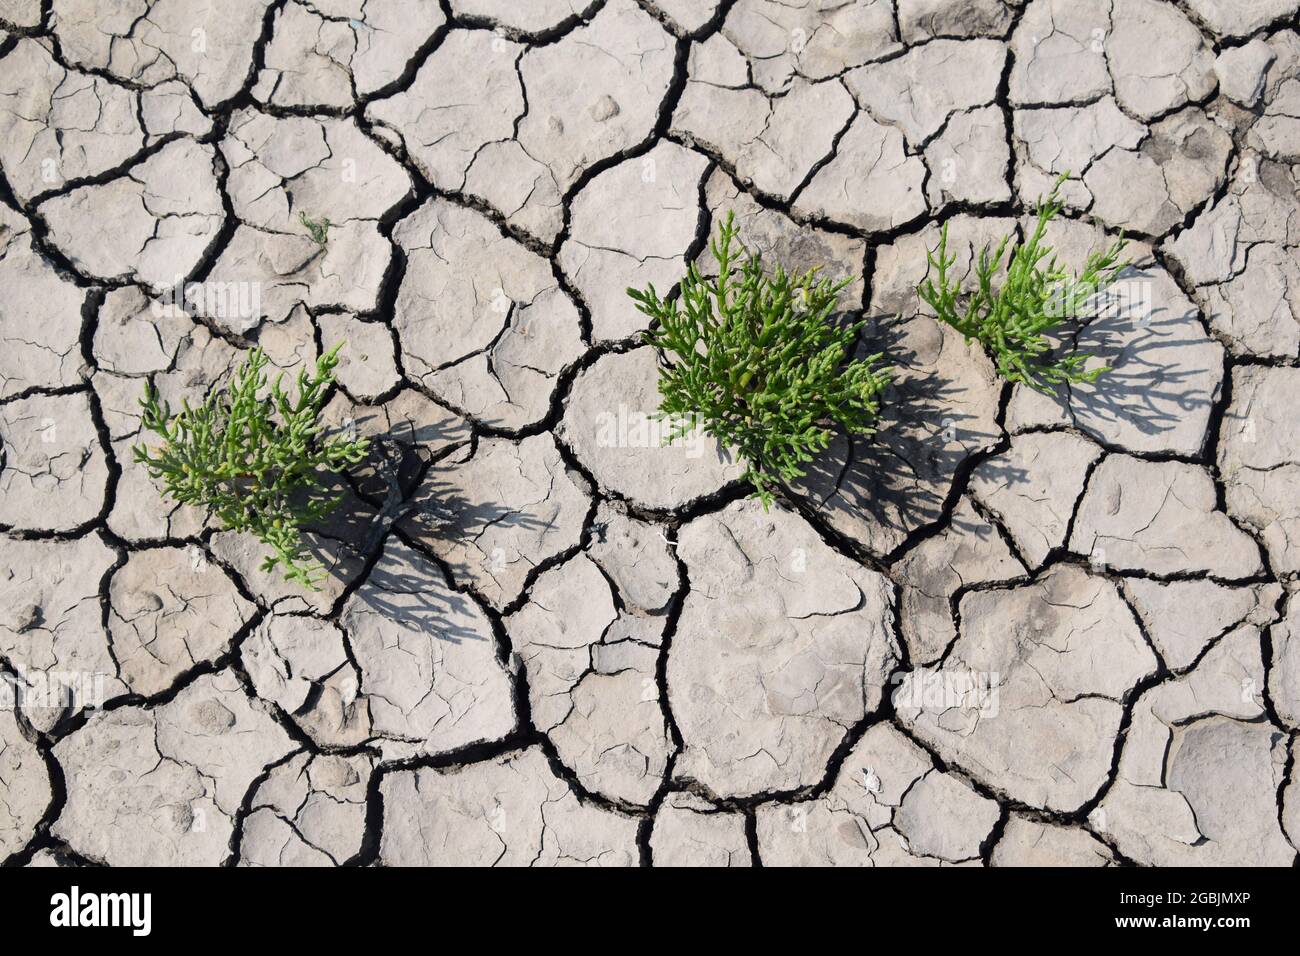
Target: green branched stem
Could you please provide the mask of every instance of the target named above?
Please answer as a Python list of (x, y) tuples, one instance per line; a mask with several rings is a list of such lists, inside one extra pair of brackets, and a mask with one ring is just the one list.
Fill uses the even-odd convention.
[[(931, 307), (937, 318), (983, 346), (1004, 379), (1050, 393), (1063, 383), (1093, 382), (1109, 368), (1102, 366), (1087, 367), (1091, 355), (1055, 352), (1050, 334), (1067, 318), (1083, 315), (1103, 289), (1112, 284), (1129, 263), (1119, 259), (1126, 242), (1122, 237), (1105, 250), (1091, 254), (1079, 276), (1072, 276), (1057, 260), (1044, 238), (1049, 224), (1064, 207), (1057, 195), (1068, 174), (1058, 177), (1050, 194), (1038, 203), (1035, 227), (1025, 243), (1013, 244), (1011, 235), (1003, 238), (992, 252), (984, 245), (975, 261), (975, 289), (963, 294), (960, 279), (950, 275), (957, 256), (948, 254), (948, 224), (942, 226), (938, 247), (928, 254), (927, 276), (918, 288), (918, 295)], [(1005, 266), (1005, 278), (995, 291), (994, 278)]]
[(652, 285), (643, 290), (627, 289), (637, 308), (653, 321), (644, 339), (662, 353), (659, 416), (669, 422), (669, 441), (699, 428), (739, 454), (746, 464), (745, 476), (767, 509), (779, 484), (804, 476), (804, 466), (828, 447), (836, 425), (857, 435), (870, 433), (879, 410), (879, 395), (889, 382), (889, 370), (877, 367), (882, 355), (850, 360), (865, 321), (843, 324), (834, 319), (839, 296), (850, 280), (832, 282), (816, 268), (794, 275), (778, 264), (772, 273), (765, 272), (760, 255), (750, 255), (739, 242), (733, 215), (728, 213), (710, 247), (719, 269), (715, 278), (707, 279), (690, 263), (676, 300), (663, 299)]
[(319, 220), (313, 220), (308, 217), (305, 212), (300, 212), (300, 222), (306, 228), (311, 239), (317, 244), (323, 247), (328, 243), (328, 231), (332, 224), (328, 218), (323, 218)]
[(333, 381), (342, 342), (318, 359), (313, 375), (300, 369), (293, 397), (283, 386), (283, 372), (269, 382), (264, 370), (269, 360), (261, 348), (254, 349), (226, 388), (212, 390), (199, 406), (185, 400), (176, 414), (149, 383), (141, 400), (143, 428), (163, 440), (155, 449), (141, 443), (133, 448), (135, 460), (146, 467), (154, 480), (162, 482), (164, 495), (177, 502), (204, 508), (223, 528), (251, 533), (272, 550), (262, 563), (263, 572), (281, 567), (286, 578), (314, 591), (325, 569), (307, 557), (301, 528), (328, 516), (339, 504), (338, 496), (325, 494), (326, 478), (359, 463), (368, 451), (368, 440), (325, 436), (318, 417)]

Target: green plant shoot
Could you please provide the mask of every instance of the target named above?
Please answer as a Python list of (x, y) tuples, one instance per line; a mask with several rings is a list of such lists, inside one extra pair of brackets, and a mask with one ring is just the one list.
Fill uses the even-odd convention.
[[(1051, 333), (1067, 318), (1082, 315), (1103, 289), (1112, 284), (1129, 263), (1118, 258), (1127, 242), (1122, 237), (1104, 251), (1091, 253), (1082, 272), (1075, 277), (1061, 265), (1043, 237), (1049, 224), (1063, 207), (1057, 194), (1068, 173), (1057, 179), (1050, 194), (1037, 202), (1037, 220), (1028, 241), (1013, 245), (1011, 234), (1003, 238), (992, 253), (987, 245), (982, 248), (975, 264), (977, 287), (967, 295), (960, 291), (960, 280), (948, 274), (957, 257), (948, 255), (948, 224), (943, 225), (937, 250), (929, 254), (927, 276), (918, 288), (918, 294), (934, 311), (938, 319), (982, 345), (1004, 379), (1050, 393), (1063, 383), (1092, 382), (1108, 370), (1106, 366), (1087, 367), (1090, 354), (1055, 352)], [(1006, 278), (995, 292), (994, 279), (1005, 257)]]
[(254, 349), (226, 387), (212, 390), (198, 406), (185, 401), (176, 414), (149, 384), (141, 401), (143, 427), (163, 440), (155, 450), (142, 443), (133, 448), (135, 460), (146, 466), (154, 481), (162, 480), (164, 494), (174, 501), (203, 508), (226, 529), (251, 533), (272, 550), (261, 563), (263, 572), (281, 567), (286, 578), (314, 591), (325, 569), (308, 558), (301, 533), (304, 526), (324, 518), (338, 506), (339, 496), (325, 494), (328, 477), (360, 462), (368, 451), (368, 439), (325, 438), (318, 417), (334, 377), (342, 341), (318, 359), (314, 374), (299, 370), (294, 398), (282, 386), (283, 372), (275, 377), (266, 396), (268, 358), (261, 348)]
[(308, 217), (305, 212), (300, 212), (300, 221), (307, 230), (310, 237), (315, 243), (323, 247), (328, 243), (328, 230), (332, 224), (328, 218), (323, 218), (319, 220), (313, 220)]
[(738, 241), (733, 215), (729, 213), (710, 246), (719, 268), (716, 279), (706, 279), (692, 262), (675, 301), (660, 298), (654, 287), (627, 290), (639, 310), (654, 321), (644, 340), (662, 352), (659, 416), (670, 421), (669, 441), (700, 428), (739, 455), (746, 465), (745, 476), (767, 509), (778, 484), (804, 476), (806, 464), (828, 447), (835, 425), (857, 434), (870, 433), (878, 414), (880, 394), (889, 382), (889, 371), (878, 367), (880, 354), (849, 361), (865, 322), (839, 323), (833, 317), (840, 294), (851, 280), (829, 281), (816, 268), (794, 275), (778, 264), (772, 273), (765, 272), (760, 255), (751, 255)]

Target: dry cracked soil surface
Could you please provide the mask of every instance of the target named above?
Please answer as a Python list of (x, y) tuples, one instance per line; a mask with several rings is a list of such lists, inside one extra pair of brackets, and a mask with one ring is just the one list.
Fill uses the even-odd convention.
[[(0, 0), (0, 723), (0, 860), (26, 865), (938, 865), (1295, 864), (1300, 843), (1300, 258), (1300, 0), (51, 0)], [(657, 369), (626, 286), (671, 288), (729, 209), (753, 249), (852, 278), (848, 306), (898, 370), (878, 436), (837, 443), (767, 514), (747, 497), (738, 466), (708, 440), (662, 446), (651, 426)], [(255, 342), (287, 369), (343, 338), (348, 342), (328, 423), (375, 438), (376, 456), (341, 486), (346, 504), (308, 537), (330, 578), (310, 594), (260, 572), (260, 545), (163, 500), (131, 456), (146, 382), (175, 403), (224, 383)], [(1066, 211), (1049, 238), (1071, 266), (1122, 232), (1133, 240), (1123, 299), (1070, 331), (1113, 371), (1052, 398), (1001, 383), (984, 354), (919, 309), (914, 289), (944, 222), (966, 272), (972, 246), (1024, 227), (1035, 198), (1067, 169)], [(318, 244), (303, 221), (329, 224)]]

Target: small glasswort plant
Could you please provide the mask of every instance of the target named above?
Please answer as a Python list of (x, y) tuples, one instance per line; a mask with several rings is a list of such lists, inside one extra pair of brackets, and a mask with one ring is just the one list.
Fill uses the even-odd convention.
[(849, 361), (865, 321), (849, 324), (832, 320), (840, 292), (850, 283), (820, 277), (818, 268), (794, 275), (778, 264), (773, 274), (765, 273), (761, 259), (739, 244), (733, 214), (728, 214), (710, 248), (719, 265), (716, 279), (706, 280), (692, 262), (675, 301), (662, 300), (654, 288), (627, 290), (639, 310), (657, 323), (643, 338), (666, 356), (660, 379), (660, 416), (673, 422), (670, 439), (684, 436), (697, 424), (727, 447), (736, 449), (747, 465), (745, 477), (767, 509), (777, 484), (803, 476), (803, 465), (828, 446), (834, 424), (852, 433), (870, 433), (878, 412), (878, 395), (889, 384), (889, 370), (876, 367), (882, 355)]
[(261, 348), (254, 349), (227, 387), (212, 390), (199, 406), (184, 405), (176, 415), (151, 385), (141, 400), (143, 427), (164, 439), (157, 450), (140, 443), (133, 448), (136, 462), (146, 465), (152, 478), (163, 482), (165, 495), (176, 501), (206, 508), (226, 529), (250, 532), (272, 550), (261, 566), (264, 572), (281, 566), (286, 578), (314, 591), (324, 568), (307, 558), (300, 528), (331, 513), (340, 497), (323, 494), (326, 477), (362, 460), (368, 450), (368, 439), (324, 438), (318, 417), (338, 363), (342, 341), (318, 359), (314, 375), (298, 371), (296, 399), (282, 388), (283, 372), (270, 383), (270, 395), (261, 395), (269, 380), (263, 371), (269, 360)]
[[(1058, 199), (1058, 190), (1069, 174), (1065, 173), (1057, 179), (1050, 194), (1037, 204), (1037, 221), (1027, 243), (1012, 245), (1012, 235), (1005, 236), (991, 254), (987, 245), (982, 249), (975, 265), (978, 287), (966, 297), (960, 290), (960, 279), (951, 279), (948, 270), (956, 260), (947, 254), (948, 224), (942, 227), (938, 249), (928, 255), (929, 270), (917, 293), (935, 312), (937, 317), (970, 339), (979, 341), (1007, 381), (1023, 383), (1039, 391), (1052, 392), (1062, 383), (1094, 382), (1108, 367), (1085, 368), (1090, 354), (1050, 354), (1054, 346), (1048, 334), (1067, 317), (1080, 315), (1099, 292), (1111, 284), (1129, 263), (1118, 258), (1126, 243), (1122, 237), (1104, 251), (1092, 253), (1077, 278), (1063, 268), (1043, 238), (1047, 227), (1064, 206)], [(1006, 278), (995, 293), (993, 281), (1006, 253)], [(958, 303), (965, 297), (964, 310)]]
[(305, 212), (300, 212), (300, 221), (307, 230), (310, 237), (314, 242), (323, 247), (328, 243), (328, 230), (332, 224), (327, 217), (320, 220), (313, 220), (308, 217)]

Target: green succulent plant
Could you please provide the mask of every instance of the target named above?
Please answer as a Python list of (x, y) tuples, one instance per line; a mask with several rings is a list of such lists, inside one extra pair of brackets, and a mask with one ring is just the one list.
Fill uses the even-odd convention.
[(313, 220), (308, 217), (305, 212), (300, 212), (300, 221), (307, 231), (311, 239), (320, 246), (325, 247), (328, 241), (328, 230), (332, 224), (328, 218), (323, 218), (319, 220)]
[(739, 243), (733, 214), (728, 213), (710, 247), (719, 267), (716, 278), (705, 278), (694, 263), (689, 266), (676, 300), (663, 299), (653, 287), (626, 290), (640, 311), (654, 321), (643, 339), (662, 352), (659, 416), (670, 420), (669, 441), (699, 428), (739, 454), (746, 464), (745, 476), (766, 510), (778, 485), (804, 476), (806, 464), (827, 448), (836, 426), (857, 434), (870, 433), (878, 414), (880, 395), (890, 379), (879, 354), (852, 360), (864, 321), (845, 323), (835, 319), (839, 296), (851, 280), (830, 281), (816, 268), (793, 274), (779, 264), (769, 274), (759, 255), (751, 254)]
[(369, 447), (367, 438), (325, 437), (319, 414), (333, 380), (342, 341), (318, 359), (314, 374), (299, 370), (294, 398), (282, 386), (283, 372), (269, 382), (264, 370), (269, 360), (261, 348), (254, 349), (226, 387), (212, 389), (200, 405), (192, 406), (187, 400), (176, 414), (149, 384), (141, 401), (143, 427), (163, 439), (159, 448), (138, 444), (133, 448), (135, 460), (146, 467), (153, 480), (162, 482), (164, 495), (177, 502), (202, 507), (226, 529), (251, 533), (272, 550), (260, 565), (264, 572), (281, 567), (286, 579), (314, 591), (325, 569), (307, 556), (301, 528), (328, 515), (337, 507), (341, 496), (326, 493), (329, 478), (362, 460)]
[[(1112, 284), (1129, 263), (1118, 258), (1127, 242), (1122, 237), (1105, 250), (1090, 254), (1081, 273), (1075, 276), (1062, 266), (1044, 238), (1047, 227), (1064, 206), (1057, 197), (1068, 172), (1058, 177), (1049, 196), (1039, 199), (1035, 226), (1027, 241), (1013, 244), (1013, 235), (1005, 236), (993, 251), (985, 244), (975, 263), (977, 286), (969, 295), (960, 290), (960, 279), (948, 274), (957, 257), (948, 255), (948, 223), (941, 228), (939, 246), (928, 255), (928, 273), (917, 292), (934, 311), (937, 318), (983, 346), (1004, 379), (1050, 393), (1064, 383), (1093, 382), (1109, 369), (1105, 366), (1086, 367), (1090, 354), (1062, 352), (1050, 334), (1068, 319), (1086, 312), (1102, 290)], [(995, 291), (994, 281), (1004, 262), (1007, 275)]]

